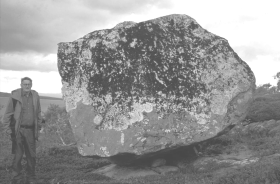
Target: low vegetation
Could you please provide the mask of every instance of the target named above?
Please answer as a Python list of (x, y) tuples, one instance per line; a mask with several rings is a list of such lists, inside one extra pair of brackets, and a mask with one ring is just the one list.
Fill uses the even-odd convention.
[(280, 93), (276, 93), (272, 94), (267, 94), (260, 96), (256, 96), (253, 101), (249, 109), (249, 114), (247, 115), (247, 119), (253, 122), (257, 122), (264, 121), (272, 119), (276, 120), (280, 120)]

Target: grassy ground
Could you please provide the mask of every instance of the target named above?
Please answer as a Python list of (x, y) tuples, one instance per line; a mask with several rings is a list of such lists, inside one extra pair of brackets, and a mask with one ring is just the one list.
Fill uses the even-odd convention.
[[(41, 184), (83, 184), (87, 183), (104, 184), (143, 184), (147, 183), (156, 184), (168, 184), (172, 183), (183, 184), (262, 184), (276, 184), (280, 183), (280, 157), (273, 157), (270, 155), (280, 153), (280, 133), (274, 133), (269, 129), (263, 129), (261, 131), (255, 127), (244, 132), (244, 128), (240, 127), (233, 130), (231, 134), (225, 135), (207, 142), (203, 143), (200, 150), (202, 154), (199, 157), (193, 154), (189, 154), (185, 161), (186, 167), (176, 172), (172, 172), (165, 175), (149, 176), (121, 181), (117, 181), (98, 174), (92, 174), (92, 171), (103, 166), (110, 164), (108, 160), (104, 158), (94, 157), (93, 158), (83, 157), (79, 154), (75, 146), (55, 146), (55, 142), (54, 135), (45, 137), (38, 145), (37, 162), (37, 175)], [(230, 154), (239, 151), (244, 146), (248, 147), (252, 153), (261, 158), (260, 161), (240, 168), (227, 170), (226, 168), (222, 170), (222, 174), (216, 174), (220, 168), (216, 166), (211, 167), (207, 170), (199, 171), (193, 167), (192, 162), (199, 158), (211, 155)], [(9, 167), (12, 158), (10, 154), (10, 144), (6, 137), (1, 136), (0, 169), (0, 183), (8, 183), (10, 179), (10, 174)]]

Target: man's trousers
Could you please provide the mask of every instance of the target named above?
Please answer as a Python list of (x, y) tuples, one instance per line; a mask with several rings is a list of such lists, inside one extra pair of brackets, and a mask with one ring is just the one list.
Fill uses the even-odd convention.
[(30, 180), (31, 179), (35, 178), (35, 174), (36, 156), (36, 143), (34, 135), (34, 128), (20, 128), (16, 139), (15, 152), (14, 158), (12, 166), (13, 170), (13, 179), (17, 180), (17, 179), (21, 178), (22, 165), (21, 163), (24, 152), (25, 153), (27, 164), (27, 176)]

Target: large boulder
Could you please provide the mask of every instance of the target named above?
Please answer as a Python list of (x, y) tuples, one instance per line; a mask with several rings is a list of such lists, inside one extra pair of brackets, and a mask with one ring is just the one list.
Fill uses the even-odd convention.
[(192, 18), (186, 15), (170, 15), (139, 23), (129, 22), (121, 23), (111, 29), (100, 30), (92, 32), (73, 42), (59, 43), (58, 48), (58, 66), (63, 86), (62, 90), (67, 110), (70, 115), (70, 122), (78, 145), (79, 153), (85, 156), (98, 155), (104, 157), (114, 156), (123, 153), (127, 153), (141, 156), (162, 150), (167, 150), (205, 140), (217, 135), (230, 125), (238, 124), (246, 116), (248, 105), (252, 98), (252, 94), (255, 88), (255, 77), (248, 65), (236, 54), (225, 39), (211, 33), (204, 29)]

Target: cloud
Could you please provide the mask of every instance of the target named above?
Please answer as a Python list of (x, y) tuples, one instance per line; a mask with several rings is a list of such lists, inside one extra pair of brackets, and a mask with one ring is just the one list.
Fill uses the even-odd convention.
[(258, 18), (251, 16), (244, 15), (239, 17), (239, 22), (243, 23), (246, 22), (244, 23), (254, 21), (258, 20)]
[(277, 80), (275, 80), (273, 76), (275, 76), (277, 72), (280, 72), (280, 64), (279, 59), (277, 62), (277, 58), (278, 57), (266, 55), (268, 56), (258, 56), (251, 62), (247, 62), (247, 63), (250, 67), (254, 73), (256, 77), (256, 84), (259, 85), (267, 83), (269, 83), (275, 86), (276, 86)]
[(17, 77), (13, 76), (6, 76), (4, 77), (3, 78), (3, 79), (8, 81), (13, 80), (19, 79)]
[(57, 43), (62, 42), (73, 41), (83, 36), (88, 33), (98, 29), (103, 29), (113, 22), (116, 24), (125, 16), (129, 19), (129, 14), (136, 12), (142, 14), (148, 11), (151, 7), (156, 6), (162, 8), (166, 8), (171, 7), (171, 3), (168, 3), (168, 0), (113, 0), (109, 1), (101, 0), (61, 0), (57, 1), (51, 0), (40, 1), (36, 0), (5, 0), (1, 2), (1, 11), (0, 28), (1, 44), (0, 51), (1, 53), (16, 52), (26, 52), (51, 53), (55, 53), (57, 48)]
[(115, 0), (108, 1), (100, 0), (93, 0), (95, 1), (89, 0), (85, 0), (83, 1), (87, 6), (88, 4), (91, 8), (98, 9), (107, 10), (111, 13), (116, 14), (133, 13), (147, 10), (148, 8), (152, 6), (156, 6), (160, 8), (169, 8), (173, 5), (172, 4), (170, 1), (164, 0), (121, 0), (123, 1)]
[(3, 70), (25, 71), (35, 71), (46, 72), (57, 71), (57, 67), (56, 62), (57, 59), (55, 54), (44, 55), (26, 54), (1, 54), (0, 57), (1, 62), (0, 64), (0, 68)]
[(237, 46), (233, 46), (234, 51), (238, 53), (238, 54), (244, 61), (248, 61), (250, 62), (256, 60), (259, 56), (261, 57), (266, 56), (264, 57), (269, 57), (273, 58), (274, 61), (279, 61), (279, 50), (276, 48), (272, 48), (266, 45), (267, 44), (262, 44), (256, 41), (257, 42), (254, 42), (242, 45)]
[(255, 59), (259, 56), (265, 55), (269, 55), (273, 54), (273, 51), (267, 49), (259, 45), (243, 45), (241, 46), (237, 46), (233, 47), (234, 51), (238, 53), (238, 54), (243, 60), (247, 61), (251, 61)]

